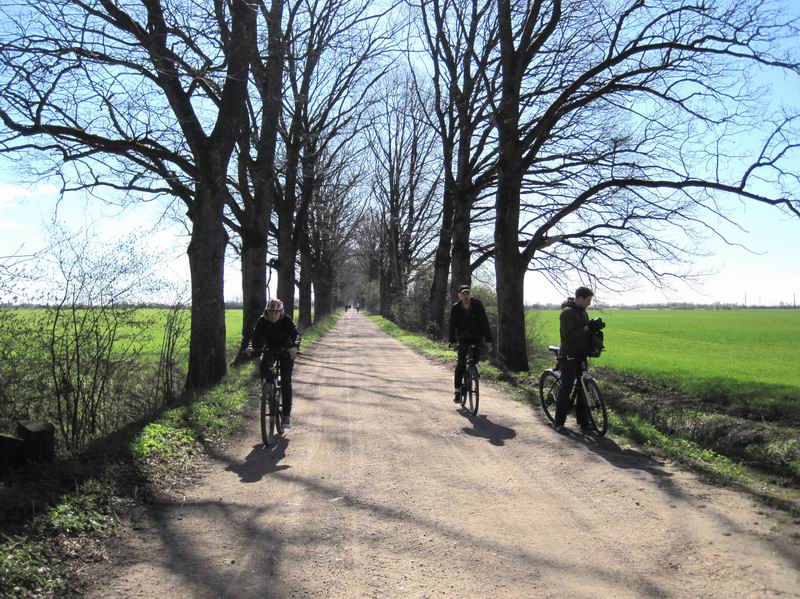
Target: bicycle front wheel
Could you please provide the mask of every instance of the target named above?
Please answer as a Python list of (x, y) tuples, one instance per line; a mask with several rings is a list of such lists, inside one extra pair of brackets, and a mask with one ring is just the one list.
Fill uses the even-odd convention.
[(262, 441), (264, 445), (269, 445), (270, 436), (269, 435), (269, 427), (270, 413), (269, 406), (271, 394), (271, 385), (266, 382), (262, 384), (261, 395), (260, 418)]
[(539, 384), (540, 404), (546, 416), (550, 422), (555, 422), (556, 405), (561, 386), (559, 377), (551, 370), (546, 370), (540, 377)]
[(468, 368), (467, 375), (467, 394), (466, 407), (472, 415), (476, 415), (478, 411), (479, 401), (479, 379), (477, 369), (474, 365)]
[(608, 422), (607, 409), (601, 392), (597, 384), (593, 379), (584, 380), (584, 384), (589, 417), (592, 425), (599, 436), (603, 436), (607, 432)]
[(283, 421), (282, 388), (276, 387), (273, 394), (275, 407), (274, 414), (274, 419), (275, 429), (280, 436), (284, 433)]

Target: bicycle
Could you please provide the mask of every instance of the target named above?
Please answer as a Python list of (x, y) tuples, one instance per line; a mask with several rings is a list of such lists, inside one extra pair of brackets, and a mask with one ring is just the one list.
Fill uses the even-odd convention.
[[(571, 393), (572, 402), (575, 406), (580, 399), (579, 392), (585, 398), (588, 409), (588, 413), (591, 426), (600, 437), (606, 434), (608, 426), (608, 417), (604, 398), (595, 380), (588, 371), (588, 361), (584, 360), (582, 371)], [(557, 360), (555, 368), (545, 370), (540, 376), (539, 385), (540, 403), (545, 414), (551, 423), (555, 423), (555, 414), (557, 398), (561, 387), (561, 375)], [(560, 346), (548, 346), (549, 350), (554, 353), (557, 359)]]
[(269, 358), (274, 376), (272, 382), (262, 378), (260, 419), (262, 439), (265, 446), (272, 446), (276, 436), (282, 435), (284, 431), (283, 422), (283, 401), (280, 368), (280, 359), (285, 352), (270, 352)]
[(480, 375), (477, 365), (480, 359), (480, 353), (483, 347), (483, 344), (472, 344), (468, 347), (467, 354), (466, 368), (461, 386), (461, 400), (460, 405), (473, 415), (477, 415), (479, 403), (479, 381)]

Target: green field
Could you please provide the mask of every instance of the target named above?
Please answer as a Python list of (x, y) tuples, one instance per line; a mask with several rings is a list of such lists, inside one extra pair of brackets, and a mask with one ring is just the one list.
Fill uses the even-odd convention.
[[(652, 381), (667, 384), (700, 396), (722, 402), (755, 405), (770, 404), (771, 410), (789, 408), (791, 412), (800, 410), (800, 310), (783, 309), (745, 310), (594, 310), (590, 308), (590, 317), (602, 317), (606, 323), (605, 336), (606, 352), (594, 362), (599, 366), (637, 375)], [(539, 340), (546, 345), (559, 343), (558, 311), (534, 311), (528, 313), (529, 330), (536, 330)]]

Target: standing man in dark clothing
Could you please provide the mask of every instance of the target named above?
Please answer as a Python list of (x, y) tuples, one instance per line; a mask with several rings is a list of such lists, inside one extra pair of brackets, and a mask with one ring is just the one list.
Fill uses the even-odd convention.
[(280, 369), (283, 397), (283, 408), (284, 412), (283, 423), (284, 429), (291, 426), (290, 416), (292, 408), (292, 376), (294, 361), (299, 350), (301, 337), (295, 323), (285, 314), (283, 302), (278, 299), (273, 299), (268, 302), (263, 314), (258, 318), (249, 343), (244, 352), (250, 357), (254, 352), (262, 352), (260, 367), (260, 377), (267, 381), (273, 381), (275, 377), (272, 368), (276, 353), (280, 358)]
[[(581, 286), (575, 292), (574, 300), (570, 298), (562, 304), (562, 310), (560, 314), (560, 346), (558, 359), (561, 372), (561, 385), (557, 399), (554, 429), (558, 432), (563, 431), (567, 414), (571, 408), (570, 398), (573, 387), (582, 373), (584, 363), (591, 350), (591, 340), (590, 321), (586, 310), (593, 300), (593, 292), (590, 288)], [(576, 419), (582, 430), (586, 430), (590, 425), (587, 405), (582, 393), (579, 393), (576, 409)]]
[(466, 367), (467, 353), (470, 345), (481, 344), (484, 340), (493, 345), (493, 338), (487, 315), (482, 303), (471, 296), (469, 285), (461, 285), (458, 292), (459, 300), (451, 308), (449, 319), (449, 344), (458, 344), (457, 359), (454, 376), (454, 403), (460, 403), (461, 386)]

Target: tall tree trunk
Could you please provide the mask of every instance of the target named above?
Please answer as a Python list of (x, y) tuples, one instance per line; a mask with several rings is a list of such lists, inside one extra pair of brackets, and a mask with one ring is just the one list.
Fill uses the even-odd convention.
[(242, 358), (242, 352), (249, 341), (257, 320), (263, 311), (266, 304), (266, 274), (267, 244), (265, 235), (254, 236), (245, 234), (244, 229), (241, 234), (242, 240), (242, 252), (241, 256), (243, 304), (242, 340), (239, 352), (234, 360), (237, 364)]
[(496, 220), (494, 237), (495, 245), (495, 264), (497, 287), (498, 317), (498, 337), (497, 342), (498, 356), (505, 367), (513, 371), (529, 371), (527, 354), (526, 333), (524, 314), (524, 279), (527, 268), (527, 262), (518, 250), (519, 208), (520, 204), (521, 172), (517, 166), (519, 157), (518, 144), (515, 139), (503, 145), (504, 137), (501, 132), (501, 149), (498, 164), (498, 182), (496, 204)]
[(206, 388), (220, 381), (226, 373), (226, 338), (224, 292), (224, 257), (228, 237), (223, 224), (223, 201), (220, 193), (211, 186), (200, 182), (198, 186), (197, 200), (192, 207), (191, 218), (193, 225), (188, 251), (192, 287), (191, 328), (189, 359), (186, 387), (191, 390)]
[[(312, 258), (306, 233), (300, 243), (300, 274), (298, 283), (299, 289), (299, 302), (298, 325), (301, 331), (302, 331), (312, 326)], [(319, 298), (316, 298), (315, 305), (315, 311), (319, 311)]]
[(502, 251), (499, 243), (496, 247), (495, 261), (497, 284), (497, 309), (498, 317), (497, 348), (498, 356), (502, 365), (510, 371), (529, 371), (527, 351), (524, 305), (524, 276), (527, 269), (520, 259), (516, 247), (512, 247), (513, 255), (506, 248)]
[(519, 138), (519, 98), (521, 75), (519, 58), (514, 51), (514, 38), (511, 31), (511, 3), (507, 0), (498, 0), (498, 13), (501, 48), (502, 90), (500, 105), (495, 117), (498, 133), (497, 189), (495, 203), (495, 263), (497, 286), (498, 316), (498, 330), (497, 349), (501, 364), (512, 371), (529, 371), (528, 365), (524, 308), (524, 277), (528, 266), (518, 248), (521, 187), (524, 170), (522, 166), (522, 150)]
[(315, 305), (316, 309), (315, 314), (315, 322), (316, 322), (327, 316), (332, 312), (333, 306), (333, 283), (332, 272), (324, 269), (319, 269), (314, 281), (315, 297)]
[(386, 271), (383, 265), (381, 265), (380, 279), (379, 283), (380, 287), (379, 294), (379, 309), (380, 315), (387, 319), (390, 315), (391, 291), (391, 285), (390, 281), (391, 273)]
[(471, 260), (469, 244), (471, 225), (470, 221), (472, 201), (471, 195), (459, 190), (455, 197), (454, 204), (451, 275), (450, 290), (450, 301), (456, 301), (458, 286), (466, 284), (471, 286)]
[(286, 312), (293, 318), (295, 287), (296, 256), (293, 235), (293, 220), (292, 216), (294, 203), (293, 201), (289, 213), (284, 205), (279, 213), (278, 248), (278, 268), (277, 297), (283, 301)]
[(445, 310), (448, 298), (448, 279), (451, 261), (450, 256), (452, 236), (453, 212), (453, 196), (452, 192), (453, 186), (452, 179), (446, 175), (445, 187), (443, 195), (442, 220), (436, 252), (434, 258), (434, 264), (433, 277), (429, 299), (428, 322), (434, 325), (440, 336), (445, 336), (444, 328)]

